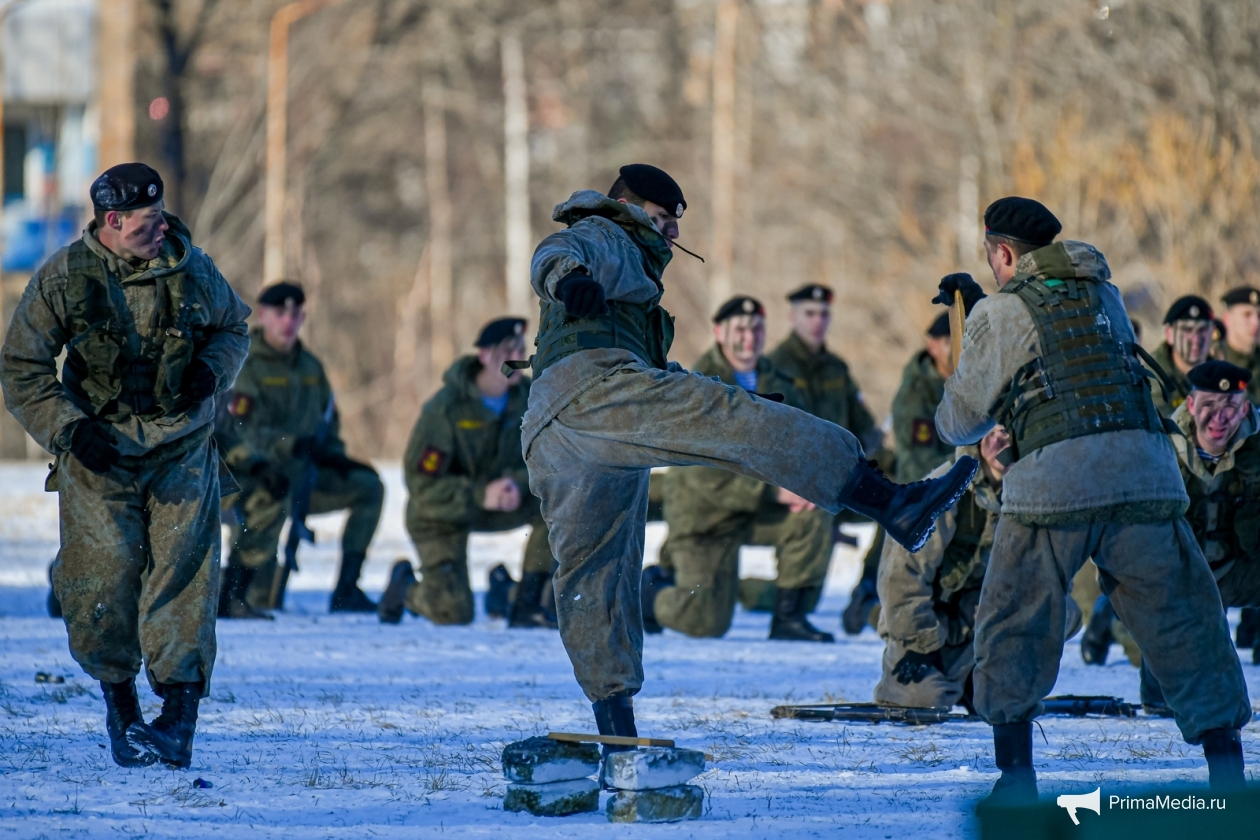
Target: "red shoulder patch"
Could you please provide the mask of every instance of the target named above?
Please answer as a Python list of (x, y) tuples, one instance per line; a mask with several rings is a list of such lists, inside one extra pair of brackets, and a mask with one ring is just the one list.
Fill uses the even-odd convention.
[(929, 419), (915, 418), (912, 422), (912, 434), (911, 438), (913, 446), (929, 446), (934, 444), (937, 438), (934, 421)]
[(230, 395), (227, 411), (232, 415), (239, 418), (245, 418), (250, 414), (254, 405), (254, 398), (248, 395), (234, 393)]
[(434, 475), (439, 473), (446, 462), (447, 458), (446, 454), (434, 447), (428, 447), (422, 452), (416, 468), (421, 472), (427, 474)]

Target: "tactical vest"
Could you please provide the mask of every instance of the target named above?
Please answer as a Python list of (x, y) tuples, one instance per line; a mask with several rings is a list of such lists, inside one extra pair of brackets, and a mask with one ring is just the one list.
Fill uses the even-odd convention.
[(953, 538), (946, 549), (934, 585), (937, 602), (952, 603), (971, 577), (980, 559), (978, 555), (988, 518), (988, 512), (977, 502), (974, 491), (968, 490), (957, 505), (956, 528)]
[(1033, 318), (1042, 354), (1017, 371), (994, 418), (1012, 434), (1011, 454), (1013, 461), (1050, 444), (1094, 434), (1127, 430), (1144, 430), (1164, 434), (1165, 428), (1151, 398), (1147, 378), (1153, 375), (1140, 364), (1137, 345), (1118, 340), (1113, 334), (1095, 282), (1088, 279), (1045, 280), (1030, 277), (1010, 283), (1000, 291), (1020, 296)]
[(108, 275), (103, 262), (81, 239), (70, 245), (65, 296), (70, 335), (63, 374), (65, 387), (90, 406), (97, 418), (116, 423), (132, 415), (148, 420), (187, 408), (181, 390), (184, 373), (203, 337), (191, 325), (192, 311), (200, 306), (191, 300), (192, 280), (184, 271), (156, 278), (156, 322), (150, 336), (141, 341), (142, 351), (136, 355), (129, 345), (127, 329), (118, 318), (109, 293)]
[(660, 294), (643, 305), (609, 300), (603, 312), (590, 318), (574, 318), (568, 315), (562, 303), (542, 300), (539, 332), (534, 342), (538, 350), (530, 360), (535, 381), (550, 366), (572, 354), (589, 349), (623, 349), (633, 353), (650, 366), (662, 369), (666, 367), (668, 354), (674, 335), (674, 318), (659, 306)]
[(1215, 570), (1234, 560), (1255, 558), (1260, 552), (1260, 488), (1254, 468), (1244, 471), (1239, 463), (1219, 488), (1207, 493), (1202, 492), (1200, 479), (1192, 478), (1187, 481), (1191, 501), (1186, 517), (1211, 567)]

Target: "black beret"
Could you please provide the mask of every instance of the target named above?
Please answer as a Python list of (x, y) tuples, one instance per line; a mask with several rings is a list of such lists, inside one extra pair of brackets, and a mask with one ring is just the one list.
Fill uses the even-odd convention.
[(743, 315), (756, 315), (765, 316), (764, 306), (754, 298), (742, 295), (733, 297), (721, 306), (713, 318), (713, 323), (719, 324), (732, 317)]
[(1241, 304), (1260, 305), (1260, 291), (1253, 287), (1247, 286), (1236, 288), (1230, 291), (1222, 298), (1222, 302), (1228, 307)]
[(1223, 321), (1218, 318), (1213, 320), (1213, 333), (1212, 340), (1215, 342), (1225, 341), (1227, 334), (1227, 328)]
[(1253, 375), (1249, 370), (1222, 360), (1209, 360), (1192, 368), (1188, 373), (1187, 377), (1193, 389), (1206, 392), (1230, 394), (1244, 392)]
[(945, 312), (940, 314), (933, 322), (926, 332), (928, 336), (936, 338), (949, 337), (951, 333), (949, 313)]
[(144, 208), (157, 203), (163, 198), (164, 187), (161, 177), (155, 170), (143, 163), (135, 162), (116, 165), (107, 170), (94, 181), (90, 189), (90, 196), (95, 209), (105, 211), (123, 211)]
[(526, 319), (509, 317), (493, 320), (483, 327), (474, 344), (478, 348), (492, 347), (512, 336), (523, 336), (526, 325)]
[(834, 294), (832, 289), (824, 285), (818, 284), (809, 284), (800, 288), (788, 295), (787, 299), (791, 302), (814, 301), (819, 301), (829, 303), (833, 302)]
[(1181, 320), (1190, 320), (1209, 321), (1213, 320), (1213, 312), (1207, 301), (1201, 297), (1193, 295), (1188, 295), (1177, 299), (1169, 309), (1164, 319), (1164, 324), (1169, 325)]
[(647, 164), (630, 164), (620, 168), (619, 172), (620, 178), (633, 193), (664, 208), (680, 219), (687, 206), (681, 188), (673, 178), (661, 169)]
[(1044, 205), (1032, 199), (1017, 197), (1005, 197), (994, 202), (985, 210), (984, 219), (986, 233), (1037, 246), (1049, 245), (1062, 230), (1060, 222)]
[(258, 303), (262, 305), (276, 307), (284, 307), (292, 303), (295, 307), (305, 304), (305, 293), (300, 285), (284, 281), (273, 284), (264, 289), (259, 296)]

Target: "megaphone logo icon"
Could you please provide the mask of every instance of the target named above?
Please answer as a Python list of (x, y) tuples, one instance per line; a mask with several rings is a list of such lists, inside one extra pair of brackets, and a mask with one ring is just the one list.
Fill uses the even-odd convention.
[(1058, 795), (1056, 802), (1058, 806), (1065, 808), (1075, 825), (1080, 825), (1077, 815), (1077, 809), (1082, 808), (1090, 810), (1097, 814), (1101, 815), (1100, 788), (1090, 793), (1077, 795)]

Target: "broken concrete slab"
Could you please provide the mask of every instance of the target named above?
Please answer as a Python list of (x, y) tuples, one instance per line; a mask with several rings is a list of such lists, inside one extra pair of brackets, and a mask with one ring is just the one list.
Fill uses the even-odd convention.
[(610, 753), (604, 762), (601, 778), (607, 787), (619, 790), (645, 790), (671, 787), (684, 784), (705, 770), (705, 757), (701, 751), (677, 748), (651, 747)]
[(540, 784), (579, 779), (593, 775), (600, 769), (600, 750), (596, 745), (557, 741), (539, 736), (509, 744), (503, 749), (502, 762), (504, 777), (511, 782), (526, 784)]
[(600, 786), (595, 780), (583, 778), (542, 784), (509, 784), (504, 800), (504, 810), (511, 812), (524, 811), (536, 816), (561, 816), (598, 811)]
[(699, 819), (703, 814), (704, 791), (699, 787), (691, 785), (678, 785), (672, 787), (650, 790), (619, 790), (607, 801), (606, 812), (609, 821), (624, 823), (657, 823)]

